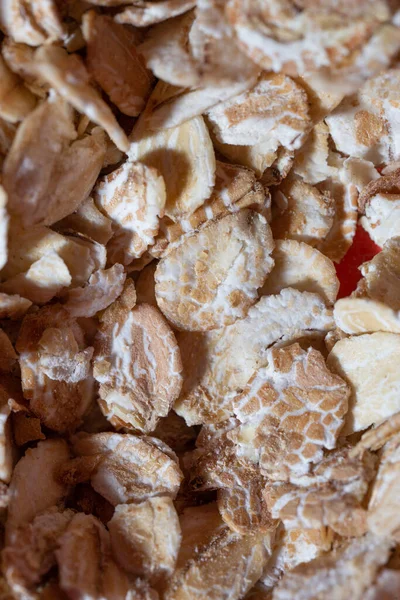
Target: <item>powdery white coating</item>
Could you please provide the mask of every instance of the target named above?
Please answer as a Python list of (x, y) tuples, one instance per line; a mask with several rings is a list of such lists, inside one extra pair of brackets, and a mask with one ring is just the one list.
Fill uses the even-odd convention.
[(136, 6), (127, 6), (120, 12), (115, 15), (115, 20), (119, 23), (129, 24), (138, 27), (146, 27), (180, 15), (188, 11), (196, 5), (196, 0), (164, 0), (156, 3), (143, 1)]
[(151, 132), (146, 128), (146, 111), (133, 128), (129, 153), (130, 160), (139, 161), (145, 165), (157, 169), (164, 179), (167, 195), (166, 199), (165, 214), (175, 221), (191, 214), (210, 196), (215, 182), (215, 170), (216, 166), (214, 151), (207, 128), (202, 117), (198, 116), (176, 127), (163, 131)]
[(360, 599), (365, 598), (365, 593), (372, 584), (381, 566), (385, 564), (390, 554), (391, 542), (389, 540), (370, 535), (343, 542), (335, 551), (304, 565), (300, 565), (285, 575), (274, 591), (274, 600), (299, 600), (314, 600), (321, 598), (331, 598), (337, 600), (345, 600), (350, 597)]
[(257, 370), (246, 386), (242, 394), (238, 395), (233, 402), (233, 412), (241, 424), (227, 435), (235, 442), (237, 455), (259, 465), (261, 473), (271, 480), (285, 480), (307, 474), (312, 463), (318, 463), (322, 458), (324, 448), (331, 449), (335, 448), (337, 438), (342, 427), (348, 406), (349, 388), (341, 378), (333, 374), (327, 369), (322, 355), (314, 349), (302, 350), (297, 343), (284, 348), (268, 350), (266, 354), (267, 366)]
[(182, 383), (180, 352), (174, 334), (158, 310), (153, 306), (142, 304), (129, 311), (123, 311), (116, 320), (101, 326), (95, 341), (94, 376), (100, 384), (100, 405), (107, 418), (118, 427), (127, 427), (147, 432), (155, 429), (158, 419), (167, 415), (173, 403), (179, 394)]
[(370, 199), (365, 208), (365, 215), (361, 217), (360, 221), (362, 226), (368, 233), (373, 241), (378, 245), (382, 247), (390, 238), (400, 236), (400, 195), (396, 194), (377, 194)]
[(155, 274), (156, 285), (155, 290), (158, 305), (170, 322), (182, 329), (197, 331), (212, 329), (232, 324), (236, 319), (244, 317), (248, 309), (258, 298), (257, 290), (262, 284), (273, 265), (270, 255), (273, 247), (272, 235), (269, 226), (264, 217), (253, 211), (243, 209), (235, 215), (229, 215), (206, 226), (191, 234), (183, 235), (177, 243), (169, 246), (166, 254), (158, 264)]
[(178, 341), (180, 346), (185, 376), (182, 392), (175, 406), (176, 412), (185, 418), (188, 425), (217, 422), (229, 417), (232, 407), (232, 400), (243, 388), (251, 376), (258, 368), (266, 365), (266, 349), (284, 335), (293, 340), (302, 330), (314, 330), (329, 331), (333, 326), (332, 312), (317, 294), (286, 288), (277, 295), (264, 296), (250, 309), (246, 317), (225, 328), (200, 334), (187, 332), (180, 334)]
[(148, 246), (153, 244), (159, 228), (159, 220), (164, 214), (166, 199), (166, 191), (164, 181), (156, 169), (141, 164), (127, 161), (120, 167), (104, 177), (98, 182), (94, 191), (94, 199), (97, 206), (112, 222), (114, 234), (107, 246), (109, 260), (120, 262), (125, 265), (129, 264), (133, 259), (138, 258), (147, 250)]
[(400, 109), (397, 97), (397, 91), (400, 80), (400, 69), (392, 69), (366, 82), (356, 96), (345, 99), (342, 103), (326, 120), (332, 137), (338, 150), (347, 155), (372, 161), (376, 165), (396, 160), (400, 157)]
[(334, 347), (328, 358), (328, 366), (344, 378), (349, 384), (351, 388), (351, 395), (349, 401), (349, 411), (346, 418), (346, 422), (342, 434), (347, 435), (353, 432), (365, 429), (373, 424), (377, 424), (400, 410), (400, 375), (397, 363), (397, 357), (400, 350), (400, 335), (386, 332), (377, 332), (370, 334), (365, 334), (340, 340)]
[(276, 240), (272, 255), (275, 265), (259, 292), (260, 296), (279, 293), (283, 289), (289, 287), (304, 291), (319, 293), (327, 304), (334, 304), (339, 288), (339, 283), (334, 266), (331, 260), (316, 249), (302, 242), (287, 240)]
[(144, 578), (155, 584), (170, 576), (174, 570), (181, 541), (181, 530), (178, 517), (172, 499), (168, 497), (153, 497), (139, 503), (131, 504), (121, 504), (116, 507), (114, 514), (108, 525), (113, 553), (116, 560), (127, 572)]
[(308, 113), (308, 99), (304, 90), (286, 75), (263, 74), (253, 88), (226, 101), (219, 104), (207, 112), (207, 115), (215, 134), (221, 142), (228, 144), (251, 145), (268, 142), (270, 151), (275, 151), (280, 145), (290, 150), (298, 149), (302, 144), (310, 126), (310, 119)]
[(64, 306), (73, 317), (92, 317), (98, 312), (108, 307), (111, 303), (115, 301), (122, 292), (126, 276), (122, 265), (116, 264), (106, 270), (98, 270), (90, 276), (88, 283), (85, 287), (71, 289), (67, 296), (67, 301)]
[(177, 458), (167, 445), (155, 438), (134, 436), (130, 434), (102, 433), (93, 435), (79, 434), (73, 438), (73, 451), (79, 456), (87, 457), (98, 456), (99, 462), (91, 477), (91, 484), (95, 490), (103, 496), (114, 506), (141, 502), (156, 496), (166, 496), (174, 498), (178, 492), (183, 476), (179, 468)]
[(336, 324), (342, 331), (349, 334), (370, 333), (379, 331), (386, 332), (400, 333), (400, 312), (394, 310), (385, 304), (368, 298), (342, 298), (336, 302), (334, 309), (334, 316)]

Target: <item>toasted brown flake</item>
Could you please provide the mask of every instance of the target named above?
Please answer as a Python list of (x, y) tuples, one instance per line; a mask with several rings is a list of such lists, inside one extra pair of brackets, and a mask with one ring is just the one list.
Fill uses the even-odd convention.
[(39, 312), (26, 316), (23, 322), (17, 342), (21, 372), (24, 397), (29, 400), (30, 409), (46, 426), (59, 432), (73, 431), (79, 424), (92, 399), (93, 383), (90, 370), (90, 360), (94, 349), (85, 347), (82, 330), (73, 317), (59, 304), (42, 308)]
[(60, 467), (69, 457), (69, 451), (67, 443), (61, 439), (52, 439), (39, 442), (36, 448), (28, 449), (25, 454), (19, 461), (14, 469), (9, 489), (10, 501), (6, 526), (6, 543), (13, 543), (19, 527), (27, 526), (34, 518), (38, 514), (63, 500), (69, 489), (57, 481), (57, 472)]
[(370, 535), (354, 539), (345, 542), (332, 552), (309, 563), (297, 566), (294, 570), (286, 574), (274, 591), (274, 600), (291, 600), (295, 597), (299, 600), (318, 600), (330, 597), (336, 600), (346, 600), (350, 597), (360, 600), (366, 598), (366, 592), (374, 580), (380, 567), (386, 563), (390, 550), (390, 541)]
[(139, 161), (148, 167), (153, 167), (161, 174), (165, 182), (167, 196), (166, 199), (165, 214), (175, 221), (190, 215), (203, 204), (210, 195), (215, 182), (215, 159), (214, 150), (202, 116), (196, 117), (174, 128), (157, 132), (149, 132), (146, 123), (146, 111), (134, 126), (131, 137), (132, 141), (129, 153), (130, 160)]
[(284, 348), (268, 350), (266, 357), (268, 366), (258, 370), (250, 380), (242, 393), (232, 401), (234, 413), (240, 422), (239, 426), (228, 433), (228, 437), (235, 442), (237, 454), (259, 464), (261, 473), (272, 480), (286, 480), (306, 474), (310, 470), (310, 463), (318, 463), (322, 458), (323, 448), (334, 449), (347, 409), (347, 402), (350, 392), (346, 383), (327, 369), (322, 355), (311, 347), (306, 353), (297, 343)]
[(249, 308), (258, 299), (257, 290), (263, 283), (273, 264), (270, 255), (273, 245), (272, 237), (268, 223), (261, 215), (249, 210), (242, 210), (236, 215), (232, 214), (214, 222), (196, 232), (181, 237), (177, 244), (169, 246), (168, 251), (158, 264), (155, 274), (156, 285), (155, 290), (158, 305), (165, 315), (173, 324), (182, 329), (202, 331), (228, 325), (245, 316)]
[(100, 171), (105, 152), (104, 133), (97, 128), (89, 135), (77, 141), (72, 111), (64, 101), (57, 96), (38, 106), (24, 121), (18, 131), (4, 165), (4, 186), (8, 196), (8, 205), (10, 213), (18, 217), (26, 228), (36, 224), (52, 224), (75, 210), (88, 196)]
[(147, 27), (182, 14), (193, 8), (196, 4), (196, 0), (163, 0), (156, 3), (142, 0), (135, 2), (135, 5), (126, 7), (114, 17), (118, 23), (123, 23), (132, 25), (136, 27)]
[(105, 316), (95, 341), (94, 376), (100, 384), (101, 407), (104, 413), (115, 426), (136, 429), (146, 432), (153, 431), (159, 418), (167, 415), (174, 401), (179, 395), (182, 383), (180, 351), (174, 335), (159, 311), (150, 305), (142, 304), (130, 310), (123, 311), (110, 320)]
[(296, 483), (268, 482), (264, 492), (267, 505), (273, 517), (282, 519), (286, 527), (313, 529), (323, 526), (329, 526), (340, 535), (345, 537), (360, 536), (367, 530), (367, 514), (361, 503), (368, 489), (368, 485), (375, 475), (375, 461), (373, 455), (367, 452), (361, 456), (351, 457), (348, 448), (343, 448), (328, 455), (315, 466), (311, 474), (297, 478)]
[(129, 146), (125, 133), (118, 124), (111, 110), (98, 93), (89, 83), (89, 76), (83, 63), (79, 56), (75, 54), (68, 55), (64, 49), (51, 45), (46, 45), (37, 50), (35, 57), (38, 72), (59, 94), (77, 110), (85, 114), (94, 122), (104, 128), (119, 149), (126, 152)]
[(275, 264), (260, 291), (260, 295), (277, 294), (283, 289), (289, 287), (304, 291), (312, 292), (320, 294), (327, 304), (334, 304), (339, 288), (339, 283), (334, 266), (330, 259), (314, 248), (305, 243), (288, 239), (286, 240), (276, 240), (274, 249), (271, 256)]
[(123, 269), (122, 265), (116, 264), (106, 270), (99, 270), (94, 272), (89, 279), (87, 286), (70, 290), (67, 296), (67, 300), (64, 306), (73, 317), (91, 317), (100, 311), (108, 307), (111, 303), (115, 301), (122, 292), (126, 276)]
[(159, 220), (164, 214), (166, 199), (166, 193), (164, 181), (156, 169), (140, 164), (127, 161), (123, 165), (100, 180), (95, 188), (94, 197), (97, 207), (111, 220), (114, 232), (113, 236), (107, 247), (109, 258), (114, 262), (118, 261), (125, 265), (129, 264), (134, 258), (140, 258), (149, 246), (153, 244), (159, 228)]
[(351, 388), (351, 395), (349, 401), (349, 409), (343, 431), (345, 435), (368, 428), (371, 424), (378, 424), (385, 419), (399, 411), (399, 372), (397, 366), (397, 353), (400, 347), (400, 334), (385, 332), (359, 335), (340, 340), (334, 347), (328, 358), (328, 366), (344, 378), (349, 384)]
[(174, 498), (178, 491), (182, 478), (182, 474), (177, 463), (176, 455), (165, 444), (155, 438), (133, 436), (129, 434), (100, 433), (91, 435), (85, 434), (77, 434), (73, 441), (73, 449), (75, 454), (86, 457), (99, 456), (99, 462), (91, 476), (91, 483), (94, 489), (115, 506), (121, 504), (142, 502), (154, 496), (167, 496)]
[(293, 340), (304, 330), (317, 330), (326, 331), (333, 327), (332, 314), (317, 294), (286, 288), (277, 295), (264, 296), (250, 309), (246, 317), (223, 329), (202, 333), (187, 332), (180, 334), (178, 339), (181, 351), (185, 376), (182, 392), (175, 406), (176, 412), (185, 418), (187, 424), (211, 423), (221, 421), (228, 417), (231, 412), (233, 398), (242, 390), (254, 372), (258, 368), (266, 365), (266, 349), (284, 335)]
[(135, 42), (135, 35), (128, 29), (114, 21), (111, 17), (104, 15), (99, 15), (94, 11), (87, 11), (84, 16), (82, 22), (82, 31), (87, 43), (86, 62), (89, 71), (97, 82), (108, 95), (113, 103), (125, 114), (132, 116), (138, 116), (143, 109), (151, 89), (152, 79), (151, 73), (145, 68), (143, 60), (137, 52)]
[(171, 498), (165, 497), (154, 497), (137, 504), (122, 504), (116, 507), (113, 517), (108, 524), (114, 557), (121, 567), (134, 575), (143, 577), (155, 585), (159, 584), (173, 573), (181, 541), (181, 534), (179, 520)]
[(14, 73), (10, 70), (3, 59), (0, 54), (0, 116), (8, 122), (15, 123), (23, 120), (34, 108), (36, 104), (36, 98), (24, 85), (22, 80)]
[(11, 543), (5, 547), (2, 553), (3, 568), (6, 579), (11, 588), (15, 593), (17, 597), (24, 597), (24, 593), (29, 598), (33, 597), (36, 587), (51, 568), (56, 565), (55, 551), (58, 546), (58, 539), (64, 532), (74, 514), (71, 510), (64, 511), (55, 506), (36, 515), (31, 523), (27, 523), (17, 531)]
[(288, 177), (274, 193), (273, 198), (278, 207), (279, 213), (272, 221), (271, 226), (275, 239), (293, 239), (315, 246), (326, 238), (333, 224), (335, 211), (333, 199), (327, 194), (295, 177)]

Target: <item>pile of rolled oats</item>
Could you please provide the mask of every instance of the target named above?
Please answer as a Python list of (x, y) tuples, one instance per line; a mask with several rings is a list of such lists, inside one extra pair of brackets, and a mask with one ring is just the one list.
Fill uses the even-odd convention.
[[(0, 600), (400, 600), (400, 40), (400, 1), (389, 0), (0, 0)], [(359, 276), (349, 295), (342, 294), (348, 256), (358, 252)], [(360, 232), (375, 250), (363, 255), (356, 249)]]

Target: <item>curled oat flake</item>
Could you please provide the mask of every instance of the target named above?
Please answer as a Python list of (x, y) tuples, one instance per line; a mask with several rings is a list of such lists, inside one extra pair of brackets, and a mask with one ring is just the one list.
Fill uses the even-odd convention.
[(259, 292), (260, 296), (279, 293), (283, 289), (289, 287), (303, 291), (318, 293), (327, 304), (334, 304), (339, 288), (339, 282), (333, 265), (330, 259), (314, 248), (305, 243), (289, 239), (284, 240), (276, 240), (274, 249), (271, 256), (274, 261), (274, 267)]
[(317, 294), (286, 288), (277, 295), (264, 296), (250, 309), (246, 317), (225, 328), (203, 333), (185, 332), (178, 336), (185, 376), (181, 395), (175, 405), (176, 412), (185, 418), (188, 425), (221, 421), (230, 416), (233, 399), (243, 388), (256, 369), (266, 365), (266, 349), (284, 335), (293, 340), (304, 330), (328, 330), (333, 326), (332, 313)]
[(62, 48), (56, 46), (48, 45), (40, 48), (35, 54), (36, 66), (39, 74), (68, 102), (77, 110), (85, 114), (94, 122), (104, 128), (118, 148), (125, 152), (129, 149), (129, 144), (125, 134), (117, 122), (111, 110), (98, 93), (89, 83), (89, 76), (83, 63), (79, 56), (75, 54), (70, 55)]
[(167, 445), (155, 438), (134, 436), (130, 434), (101, 433), (92, 435), (84, 434), (76, 434), (72, 444), (74, 453), (79, 456), (88, 457), (98, 456), (98, 464), (94, 463), (94, 471), (89, 475), (94, 489), (114, 505), (135, 503), (142, 502), (154, 496), (166, 496), (175, 498), (182, 480), (182, 474), (177, 463), (177, 458)]
[(134, 258), (140, 258), (150, 245), (154, 244), (154, 239), (158, 232), (159, 220), (164, 214), (166, 199), (166, 191), (164, 181), (156, 169), (140, 164), (127, 161), (122, 166), (99, 180), (94, 191), (94, 199), (98, 208), (111, 220), (114, 232), (112, 237), (107, 246), (109, 259), (128, 265)]
[(269, 255), (272, 250), (273, 242), (269, 226), (265, 219), (259, 214), (243, 208), (237, 215), (233, 214), (216, 221), (198, 231), (182, 236), (175, 245), (170, 245), (166, 254), (158, 264), (155, 274), (155, 291), (158, 305), (170, 322), (182, 329), (202, 331), (228, 325), (245, 316), (249, 308), (257, 299), (257, 291), (274, 264)]
[(155, 585), (161, 583), (173, 573), (181, 541), (181, 533), (178, 516), (172, 501), (170, 497), (155, 497), (136, 504), (122, 504), (116, 507), (113, 517), (108, 524), (114, 556), (118, 563), (128, 572), (134, 575), (143, 577)]
[[(398, 391), (399, 381), (396, 356), (400, 345), (400, 334), (385, 332), (375, 332), (377, 333), (359, 335), (340, 340), (333, 348), (328, 358), (328, 367), (346, 380), (351, 388), (351, 395), (349, 401), (349, 411), (346, 417), (345, 425), (342, 433), (345, 435), (368, 428), (371, 424), (378, 424), (385, 419), (399, 411)], [(370, 369), (373, 362), (374, 368)]]
[[(106, 313), (95, 340), (94, 376), (100, 384), (100, 405), (107, 418), (116, 426), (149, 432), (154, 430), (160, 417), (166, 416), (180, 392), (182, 383), (180, 352), (174, 334), (157, 308), (142, 303), (131, 310), (124, 310), (109, 321)], [(113, 304), (107, 310), (112, 312)]]
[(177, 127), (165, 131), (149, 132), (146, 125), (146, 112), (144, 112), (132, 130), (129, 154), (130, 160), (140, 162), (145, 166), (155, 168), (162, 176), (165, 182), (166, 194), (165, 214), (175, 221), (192, 214), (211, 194), (215, 181), (215, 159), (214, 150), (202, 116), (196, 117)]
[(333, 225), (335, 212), (334, 201), (329, 194), (320, 191), (315, 187), (305, 183), (299, 178), (288, 176), (273, 194), (273, 199), (277, 205), (279, 213), (272, 219), (271, 226), (274, 237), (278, 239), (293, 239), (304, 242), (312, 246), (316, 246), (326, 238)]
[(85, 13), (82, 20), (82, 30), (87, 44), (86, 49), (86, 63), (89, 71), (93, 76), (95, 80), (108, 95), (113, 103), (125, 114), (131, 116), (138, 116), (144, 107), (146, 99), (150, 93), (152, 81), (151, 73), (146, 70), (143, 60), (136, 50), (135, 35), (128, 29), (117, 23), (109, 16), (96, 14), (93, 10)]
[(293, 151), (301, 146), (310, 124), (308, 113), (308, 105), (307, 96), (303, 89), (288, 77), (281, 75), (262, 74), (254, 87), (250, 90), (221, 103), (207, 111), (207, 116), (217, 138), (222, 142), (228, 144), (251, 145), (268, 142), (270, 152), (275, 151), (279, 145)]
[(150, 2), (143, 0), (136, 0), (132, 6), (126, 6), (122, 11), (117, 13), (114, 18), (118, 23), (122, 23), (132, 25), (136, 27), (147, 27), (182, 14), (193, 8), (196, 4), (196, 0), (164, 0), (157, 2)]

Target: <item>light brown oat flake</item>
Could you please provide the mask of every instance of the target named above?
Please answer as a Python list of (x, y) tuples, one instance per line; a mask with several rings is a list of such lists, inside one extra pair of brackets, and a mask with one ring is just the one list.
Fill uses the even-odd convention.
[(380, 24), (389, 19), (391, 15), (387, 1), (352, 2), (351, 5), (342, 2), (318, 2), (317, 6), (310, 2), (301, 2), (274, 0), (266, 5), (260, 0), (252, 1), (230, 0), (227, 4), (226, 13), (235, 30), (241, 48), (257, 63), (265, 70), (282, 71), (291, 75), (299, 75), (328, 66), (333, 72), (343, 62), (345, 63), (349, 51), (361, 48)]
[(233, 399), (244, 387), (252, 375), (258, 368), (266, 365), (266, 349), (283, 336), (294, 341), (305, 330), (314, 330), (327, 331), (333, 327), (332, 313), (317, 294), (286, 288), (277, 295), (263, 296), (249, 311), (246, 317), (225, 328), (204, 333), (184, 332), (178, 336), (185, 376), (181, 395), (175, 405), (176, 412), (185, 418), (188, 425), (218, 422), (230, 417)]
[(136, 50), (135, 35), (127, 28), (117, 23), (109, 16), (98, 14), (93, 10), (85, 13), (82, 20), (82, 31), (87, 44), (86, 49), (86, 63), (89, 71), (96, 81), (107, 94), (112, 102), (125, 114), (131, 116), (136, 116), (140, 114), (151, 91), (152, 75), (145, 67), (144, 62)]
[(286, 527), (291, 528), (311, 529), (328, 526), (341, 536), (348, 537), (363, 535), (367, 530), (367, 513), (361, 503), (368, 489), (368, 485), (375, 475), (375, 460), (373, 455), (366, 451), (362, 456), (351, 457), (349, 448), (343, 448), (325, 456), (313, 469), (311, 474), (295, 478), (295, 483), (275, 482), (268, 482), (264, 491), (266, 503), (274, 518), (280, 518)]
[(32, 521), (19, 528), (10, 544), (6, 545), (2, 553), (3, 568), (6, 580), (17, 597), (35, 598), (35, 589), (42, 579), (56, 564), (55, 551), (58, 546), (58, 539), (64, 532), (74, 514), (72, 510), (63, 510), (56, 506), (54, 506), (36, 515)]
[(34, 108), (36, 104), (36, 98), (24, 85), (23, 80), (9, 69), (0, 54), (0, 115), (6, 122), (15, 123), (23, 120)]
[(253, 88), (208, 110), (207, 116), (216, 136), (224, 144), (249, 145), (259, 144), (269, 142), (269, 151), (274, 152), (280, 146), (293, 150), (299, 148), (304, 141), (305, 135), (310, 126), (307, 95), (301, 87), (288, 77), (281, 74), (262, 74)]
[[(153, 306), (142, 304), (130, 310), (124, 310), (110, 319), (105, 315), (95, 341), (94, 376), (100, 384), (100, 405), (104, 413), (114, 426), (135, 429), (145, 432), (149, 432), (154, 430), (160, 417), (166, 416), (180, 392), (182, 383), (180, 352), (174, 334), (158, 310)], [(112, 312), (112, 304), (108, 310)]]
[(129, 144), (125, 134), (117, 122), (111, 110), (94, 87), (90, 85), (88, 73), (80, 57), (76, 54), (68, 55), (63, 48), (52, 45), (46, 45), (37, 50), (35, 57), (37, 71), (60, 95), (78, 111), (87, 115), (89, 119), (103, 127), (117, 147), (124, 152), (128, 150)]
[(336, 169), (334, 166), (329, 164), (329, 129), (325, 123), (321, 121), (312, 129), (305, 141), (295, 154), (293, 168), (293, 172), (302, 178), (304, 182), (314, 185), (323, 181), (330, 177), (335, 175)]
[(113, 236), (107, 246), (109, 260), (127, 265), (134, 259), (142, 256), (149, 246), (153, 244), (159, 228), (159, 220), (164, 214), (166, 199), (166, 191), (163, 178), (155, 168), (148, 167), (140, 163), (134, 163), (127, 161), (122, 166), (99, 180), (94, 191), (94, 199), (97, 206), (112, 222)]
[(349, 383), (351, 390), (349, 402), (349, 409), (342, 434), (347, 435), (367, 428), (373, 424), (378, 424), (399, 411), (399, 374), (397, 366), (397, 353), (400, 348), (400, 334), (384, 332), (375, 332), (377, 333), (359, 335), (340, 340), (333, 348), (328, 358), (328, 367), (342, 377)]
[(196, 4), (196, 0), (163, 0), (156, 2), (142, 0), (136, 1), (133, 6), (127, 6), (120, 12), (116, 14), (115, 19), (118, 23), (122, 23), (132, 25), (136, 27), (146, 27), (180, 15), (193, 8)]
[(139, 161), (145, 166), (155, 168), (162, 176), (165, 182), (166, 194), (165, 214), (175, 221), (190, 215), (205, 202), (211, 193), (215, 182), (215, 172), (216, 168), (214, 150), (204, 121), (201, 116), (192, 119), (177, 127), (163, 131), (155, 132), (148, 131), (146, 123), (146, 112), (144, 112), (132, 130), (129, 158), (133, 161)]
[(179, 467), (176, 456), (167, 445), (155, 438), (147, 437), (140, 437), (129, 434), (103, 433), (90, 435), (82, 433), (76, 435), (73, 439), (72, 445), (74, 453), (80, 456), (91, 458), (96, 455), (99, 461), (90, 477), (93, 488), (113, 505), (126, 504), (142, 502), (154, 496), (166, 496), (175, 498), (183, 477)]
[(168, 497), (155, 497), (136, 504), (122, 504), (116, 507), (113, 517), (108, 524), (114, 558), (128, 573), (145, 578), (153, 585), (162, 584), (174, 571), (181, 540), (181, 533), (179, 519), (172, 500)]
[(61, 502), (67, 494), (68, 488), (57, 480), (57, 472), (60, 467), (69, 457), (69, 451), (67, 443), (61, 439), (51, 439), (38, 442), (37, 447), (28, 449), (23, 457), (19, 460), (14, 469), (11, 480), (9, 490), (10, 500), (6, 525), (6, 544), (12, 544), (18, 534), (18, 529), (27, 525), (41, 512)]
[(365, 292), (368, 297), (376, 301), (381, 302), (396, 311), (400, 310), (400, 288), (398, 284), (400, 276), (400, 237), (394, 237), (387, 240), (382, 249), (371, 261), (362, 264), (360, 269), (364, 279), (362, 280), (365, 285)]
[(38, 46), (46, 42), (50, 42), (60, 40), (66, 35), (66, 31), (61, 20), (59, 10), (55, 0), (10, 0), (5, 0), (2, 4), (0, 11), (0, 21), (6, 32), (18, 42), (25, 43), (32, 46)]
[(185, 233), (196, 230), (207, 222), (226, 216), (230, 213), (237, 213), (240, 209), (248, 208), (260, 213), (270, 222), (271, 216), (271, 198), (268, 191), (257, 181), (253, 171), (240, 166), (216, 161), (216, 174), (215, 185), (210, 197), (192, 214), (176, 223), (165, 217), (160, 224), (160, 230), (155, 243), (150, 249), (152, 254), (156, 257), (162, 256), (163, 252), (168, 248), (168, 243), (175, 242)]
[(397, 434), (390, 439), (384, 447), (377, 476), (374, 482), (372, 493), (368, 508), (368, 526), (370, 531), (378, 537), (394, 539), (398, 544), (400, 540), (400, 522), (398, 517), (397, 500), (399, 493), (400, 448), (400, 437), (398, 431)]
[(93, 385), (90, 362), (94, 348), (86, 347), (82, 329), (66, 309), (59, 305), (49, 305), (37, 312), (26, 316), (22, 324), (16, 346), (19, 356), (24, 397), (29, 401), (29, 406), (33, 413), (40, 418), (41, 422), (49, 428), (61, 433), (73, 430), (79, 425), (85, 412), (88, 408), (92, 399)]
[(363, 434), (360, 440), (353, 448), (350, 453), (351, 456), (357, 456), (361, 454), (366, 450), (376, 451), (381, 449), (389, 440), (400, 432), (400, 413), (396, 413), (388, 419), (379, 425), (368, 430)]
[(334, 200), (330, 195), (304, 182), (299, 178), (288, 176), (273, 194), (273, 200), (277, 206), (277, 215), (272, 219), (271, 227), (275, 239), (293, 239), (315, 246), (325, 239), (332, 227), (335, 213)]
[(73, 121), (73, 112), (60, 97), (54, 96), (37, 107), (24, 121), (18, 131), (4, 165), (4, 186), (9, 198), (8, 206), (9, 212), (19, 218), (25, 228), (38, 224), (51, 224), (61, 219), (78, 208), (81, 203), (88, 197), (101, 168), (105, 152), (105, 144), (104, 133), (97, 127), (90, 135), (78, 140)]
[(339, 288), (339, 283), (334, 266), (330, 259), (314, 248), (307, 244), (294, 240), (288, 239), (286, 240), (276, 240), (274, 249), (271, 256), (274, 261), (274, 267), (259, 292), (260, 296), (279, 293), (283, 289), (289, 287), (319, 294), (327, 304), (334, 304)]
[(0, 293), (0, 319), (8, 318), (13, 320), (17, 320), (23, 317), (33, 303), (31, 301), (18, 295), (9, 295), (5, 293)]
[(381, 331), (386, 332), (400, 333), (400, 316), (399, 311), (395, 311), (385, 304), (381, 302), (367, 298), (352, 298), (343, 298), (337, 301), (334, 308), (334, 316), (337, 326), (346, 333), (350, 334), (369, 333)]
[[(221, 526), (221, 522), (216, 519), (215, 512), (209, 510), (209, 506), (188, 509), (183, 514), (181, 520), (182, 533), (183, 537), (181, 551), (178, 557), (178, 567), (165, 593), (166, 600), (188, 600), (194, 597), (204, 600), (238, 600), (244, 596), (258, 580), (269, 555), (267, 548), (268, 540), (264, 540), (262, 535), (253, 535), (241, 536), (230, 531), (227, 526)], [(193, 525), (197, 532), (193, 531)]]
[(264, 217), (253, 211), (243, 209), (236, 214), (229, 215), (212, 223), (198, 231), (182, 236), (176, 244), (169, 246), (167, 252), (158, 264), (155, 274), (155, 291), (158, 305), (169, 321), (181, 329), (202, 331), (232, 324), (237, 319), (245, 316), (249, 308), (258, 299), (257, 290), (263, 283), (273, 264), (270, 256), (273, 246), (271, 231)]
[(45, 98), (50, 89), (48, 84), (39, 77), (35, 69), (34, 58), (35, 48), (26, 44), (15, 42), (12, 38), (6, 37), (3, 41), (1, 48), (1, 53), (5, 61), (10, 69), (23, 80), (25, 85), (32, 93), (40, 98)]
[(68, 292), (66, 302), (64, 306), (73, 317), (91, 317), (100, 311), (108, 307), (122, 293), (126, 276), (123, 268), (121, 264), (116, 264), (106, 270), (99, 270), (94, 272), (89, 279), (88, 283), (85, 287), (72, 289)]
[(283, 348), (268, 350), (266, 356), (267, 366), (258, 370), (249, 381), (243, 392), (233, 400), (233, 411), (240, 424), (226, 435), (236, 444), (237, 456), (242, 456), (259, 465), (262, 474), (273, 480), (286, 480), (304, 475), (309, 471), (312, 463), (317, 463), (323, 458), (323, 448), (334, 449), (347, 409), (347, 402), (350, 392), (346, 383), (327, 369), (322, 355), (311, 347), (306, 353), (297, 343)]
[(273, 600), (291, 600), (295, 597), (299, 600), (322, 600), (327, 597), (337, 600), (346, 600), (350, 597), (359, 600), (363, 600), (368, 589), (373, 583), (380, 567), (386, 563), (390, 550), (390, 541), (370, 535), (346, 541), (331, 553), (317, 558), (313, 561), (304, 565), (300, 565), (285, 575), (274, 591)]
[(96, 206), (92, 197), (88, 197), (78, 208), (77, 210), (52, 226), (59, 232), (67, 234), (79, 234), (101, 244), (106, 245), (113, 235), (111, 220), (99, 211)]

